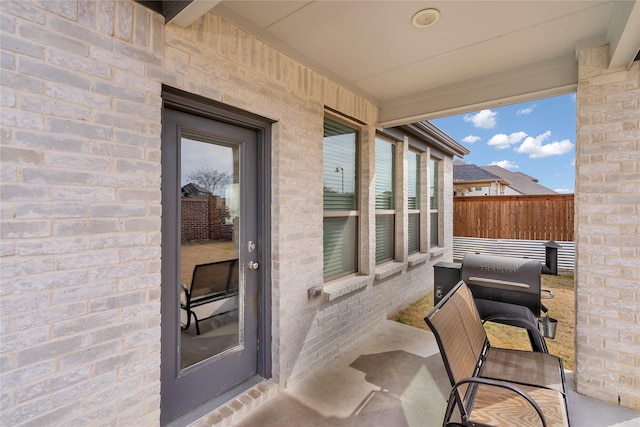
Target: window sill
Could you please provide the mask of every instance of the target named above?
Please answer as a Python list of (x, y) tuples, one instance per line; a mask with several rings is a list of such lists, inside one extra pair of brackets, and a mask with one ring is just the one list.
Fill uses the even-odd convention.
[(381, 280), (391, 276), (404, 270), (407, 264), (403, 262), (390, 262), (376, 267), (375, 272), (375, 280)]
[(430, 250), (430, 253), (432, 257), (435, 257), (443, 255), (445, 251), (445, 248), (443, 247), (435, 247)]
[(332, 301), (343, 296), (365, 287), (370, 283), (370, 276), (349, 276), (349, 277), (338, 279), (323, 286), (323, 293), (326, 301)]
[(412, 267), (425, 263), (429, 260), (429, 254), (425, 253), (416, 253), (408, 256), (408, 267)]

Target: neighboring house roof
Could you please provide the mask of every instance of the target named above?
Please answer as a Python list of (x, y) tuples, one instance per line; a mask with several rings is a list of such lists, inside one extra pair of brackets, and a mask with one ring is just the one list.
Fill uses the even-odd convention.
[(199, 198), (206, 197), (211, 194), (208, 190), (194, 183), (190, 183), (185, 185), (181, 188), (181, 193), (182, 197), (186, 197)]
[(462, 183), (470, 184), (500, 182), (509, 186), (509, 182), (501, 177), (486, 170), (474, 164), (467, 164), (457, 161), (453, 165), (453, 174), (454, 184), (464, 184)]
[(510, 181), (510, 187), (514, 190), (524, 195), (553, 194), (557, 194), (557, 192), (541, 185), (538, 183), (538, 179), (525, 174), (521, 172), (512, 172), (496, 165), (495, 165), (481, 167), (488, 172), (501, 177), (509, 181)]

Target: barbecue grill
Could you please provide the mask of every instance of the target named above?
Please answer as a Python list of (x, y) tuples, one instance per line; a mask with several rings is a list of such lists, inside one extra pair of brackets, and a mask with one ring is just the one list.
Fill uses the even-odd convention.
[[(536, 351), (547, 352), (546, 344), (540, 333), (540, 324), (549, 327), (549, 319), (540, 315), (548, 311), (542, 303), (542, 299), (553, 298), (553, 294), (550, 290), (542, 289), (541, 284), (542, 265), (539, 261), (530, 259), (483, 255), (467, 253), (459, 266), (449, 263), (436, 264), (434, 300), (436, 304), (451, 290), (459, 280), (463, 280), (472, 292), (482, 320), (502, 323), (527, 329), (532, 347)], [(554, 338), (549, 330), (545, 335), (549, 338)]]

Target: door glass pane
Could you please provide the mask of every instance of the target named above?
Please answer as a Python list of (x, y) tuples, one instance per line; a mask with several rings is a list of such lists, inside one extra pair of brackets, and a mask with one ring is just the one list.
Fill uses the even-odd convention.
[(183, 137), (181, 141), (180, 182), (181, 191), (180, 204), (180, 299), (180, 331), (179, 348), (180, 368), (183, 369), (209, 359), (241, 344), (242, 306), (239, 296), (243, 287), (240, 272), (238, 234), (240, 223), (240, 174), (238, 147)]

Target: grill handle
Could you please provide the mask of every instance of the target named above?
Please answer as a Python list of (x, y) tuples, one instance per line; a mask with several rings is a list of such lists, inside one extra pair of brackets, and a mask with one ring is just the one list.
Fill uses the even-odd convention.
[[(541, 294), (540, 298), (543, 299), (552, 299), (554, 298), (554, 294), (553, 290), (544, 288), (541, 289)], [(546, 295), (542, 294), (545, 293), (546, 293)]]
[(521, 289), (528, 289), (531, 287), (527, 284), (523, 283), (480, 277), (472, 276), (468, 278), (469, 284), (483, 286), (488, 286), (492, 287), (505, 289), (509, 290), (513, 290), (513, 288)]

